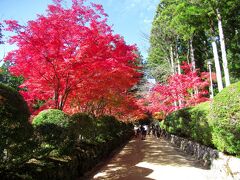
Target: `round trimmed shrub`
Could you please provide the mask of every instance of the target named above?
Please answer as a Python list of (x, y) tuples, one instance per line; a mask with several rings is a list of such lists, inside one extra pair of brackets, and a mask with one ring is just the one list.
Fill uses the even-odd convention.
[(96, 137), (98, 134), (98, 130), (97, 126), (96, 119), (93, 118), (88, 115), (89, 114), (83, 113), (76, 113), (71, 116), (71, 120), (74, 125), (74, 131), (80, 141), (91, 142), (95, 142), (96, 138)]
[(183, 109), (182, 109), (175, 111), (168, 115), (164, 121), (163, 127), (167, 132), (183, 137), (190, 137), (190, 131), (189, 124), (191, 120), (191, 115), (189, 112), (190, 108), (185, 108)]
[(0, 168), (4, 167), (5, 168), (11, 168), (16, 165), (16, 166), (20, 163), (27, 160), (29, 155), (28, 153), (31, 149), (29, 146), (29, 141), (31, 137), (32, 133), (32, 129), (31, 124), (27, 121), (30, 115), (27, 104), (19, 93), (15, 90), (5, 85), (0, 83)]
[(113, 139), (117, 137), (121, 134), (123, 130), (122, 123), (119, 121), (113, 116), (112, 116), (105, 115), (98, 118), (98, 125), (100, 132), (101, 136), (97, 137), (105, 141), (107, 141)]
[(40, 155), (44, 156), (49, 154), (51, 152), (53, 156), (54, 155), (68, 154), (69, 153), (73, 150), (73, 146), (76, 139), (75, 135), (72, 130), (73, 129), (73, 125), (70, 120), (69, 116), (60, 110), (54, 109), (47, 109), (49, 110), (44, 110), (39, 113), (36, 117), (34, 117), (32, 124), (33, 124), (35, 135), (35, 139), (38, 143), (40, 147)]
[(70, 123), (69, 118), (70, 117), (63, 112), (63, 111), (56, 109), (49, 109), (41, 111), (38, 115), (34, 117), (33, 122), (32, 121), (33, 126), (38, 126), (44, 124), (54, 124), (61, 127), (68, 127)]
[(168, 115), (161, 125), (161, 127), (165, 129), (167, 132), (183, 137), (188, 138), (192, 140), (208, 146), (213, 146), (212, 139), (212, 134), (210, 126), (209, 127), (208, 117), (210, 109), (210, 105), (209, 102), (204, 102), (194, 107), (190, 107), (178, 110)]
[(202, 144), (213, 147), (212, 138), (212, 132), (209, 123), (208, 116), (210, 112), (210, 102), (204, 102), (190, 109), (189, 111), (191, 115), (191, 121), (189, 125), (190, 125), (191, 135), (191, 139), (193, 139), (193, 140), (201, 143)]
[(213, 142), (216, 147), (221, 151), (231, 154), (235, 155), (240, 156), (240, 82), (233, 84), (226, 88), (225, 88), (214, 98), (212, 106), (212, 110), (209, 117), (210, 117), (210, 124), (212, 128), (213, 132)]

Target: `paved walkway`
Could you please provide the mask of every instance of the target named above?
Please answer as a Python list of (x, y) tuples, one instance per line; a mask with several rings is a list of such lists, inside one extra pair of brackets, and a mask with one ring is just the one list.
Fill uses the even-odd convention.
[(99, 180), (165, 180), (169, 180), (173, 179), (182, 180), (203, 180), (208, 179), (212, 180), (214, 179), (211, 175), (210, 171), (203, 168), (199, 166), (197, 161), (193, 158), (182, 152), (163, 139), (159, 139), (153, 138), (148, 136), (146, 140), (136, 139), (131, 140), (124, 148), (111, 159), (96, 172), (90, 179)]

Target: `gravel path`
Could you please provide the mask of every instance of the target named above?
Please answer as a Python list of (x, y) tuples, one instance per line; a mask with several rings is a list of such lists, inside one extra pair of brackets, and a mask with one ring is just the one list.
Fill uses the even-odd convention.
[(145, 141), (137, 138), (130, 141), (120, 152), (116, 154), (100, 168), (89, 179), (100, 180), (165, 180), (169, 180), (173, 179), (182, 180), (213, 180), (215, 179), (211, 174), (210, 170), (205, 169), (201, 167), (197, 161), (192, 157), (174, 147), (168, 142), (162, 139), (158, 139), (148, 136)]

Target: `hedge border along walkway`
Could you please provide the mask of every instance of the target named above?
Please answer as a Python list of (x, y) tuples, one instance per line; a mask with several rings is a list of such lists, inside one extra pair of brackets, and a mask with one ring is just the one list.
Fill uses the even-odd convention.
[(161, 125), (163, 129), (172, 134), (193, 140), (210, 147), (215, 147), (221, 152), (235, 156), (240, 158), (240, 139), (239, 141), (240, 133), (240, 105), (239, 107), (240, 99), (240, 81), (225, 88), (219, 93), (217, 94), (211, 102), (206, 102), (199, 104), (195, 106), (182, 109), (175, 111), (168, 115), (164, 121)]
[(123, 135), (104, 143), (94, 144), (80, 144), (76, 147), (76, 151), (71, 157), (67, 156), (60, 158), (50, 158), (42, 160), (31, 159), (28, 163), (25, 164), (16, 171), (18, 172), (11, 172), (1, 173), (1, 179), (26, 179), (43, 180), (41, 179), (50, 180), (57, 180), (61, 179), (68, 180), (76, 179), (77, 177), (81, 177), (87, 172), (94, 168), (98, 163), (102, 161), (109, 156), (112, 152), (120, 147), (128, 141), (132, 137), (134, 133), (132, 129), (128, 129)]
[(81, 176), (76, 179), (78, 180), (82, 180), (82, 179), (86, 180), (91, 179), (91, 176), (95, 173), (99, 171), (104, 165), (109, 163), (114, 156), (115, 156), (122, 151), (122, 150), (129, 142), (130, 141), (132, 140), (133, 136), (131, 136), (131, 137), (121, 144), (119, 144), (119, 147), (118, 147), (112, 151), (104, 158), (99, 162), (92, 168), (88, 171), (87, 171)]

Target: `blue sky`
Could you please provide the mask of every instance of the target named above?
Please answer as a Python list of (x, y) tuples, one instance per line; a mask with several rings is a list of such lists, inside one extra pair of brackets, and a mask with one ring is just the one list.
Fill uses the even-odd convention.
[[(113, 25), (114, 32), (119, 34), (123, 36), (128, 44), (136, 44), (145, 58), (147, 57), (147, 51), (149, 44), (147, 39), (144, 35), (149, 35), (154, 14), (159, 0), (90, 0), (93, 2), (103, 5), (105, 12), (109, 15), (108, 19), (108, 25)], [(48, 4), (51, 4), (52, 0), (0, 0), (0, 5), (1, 9), (0, 14), (0, 21), (7, 19), (13, 19), (17, 20), (22, 24), (26, 24), (27, 21), (36, 19), (36, 14), (44, 14)], [(9, 51), (14, 48), (7, 45), (0, 45), (0, 59), (2, 59), (5, 53)], [(65, 0), (66, 5), (70, 6), (70, 0)]]

